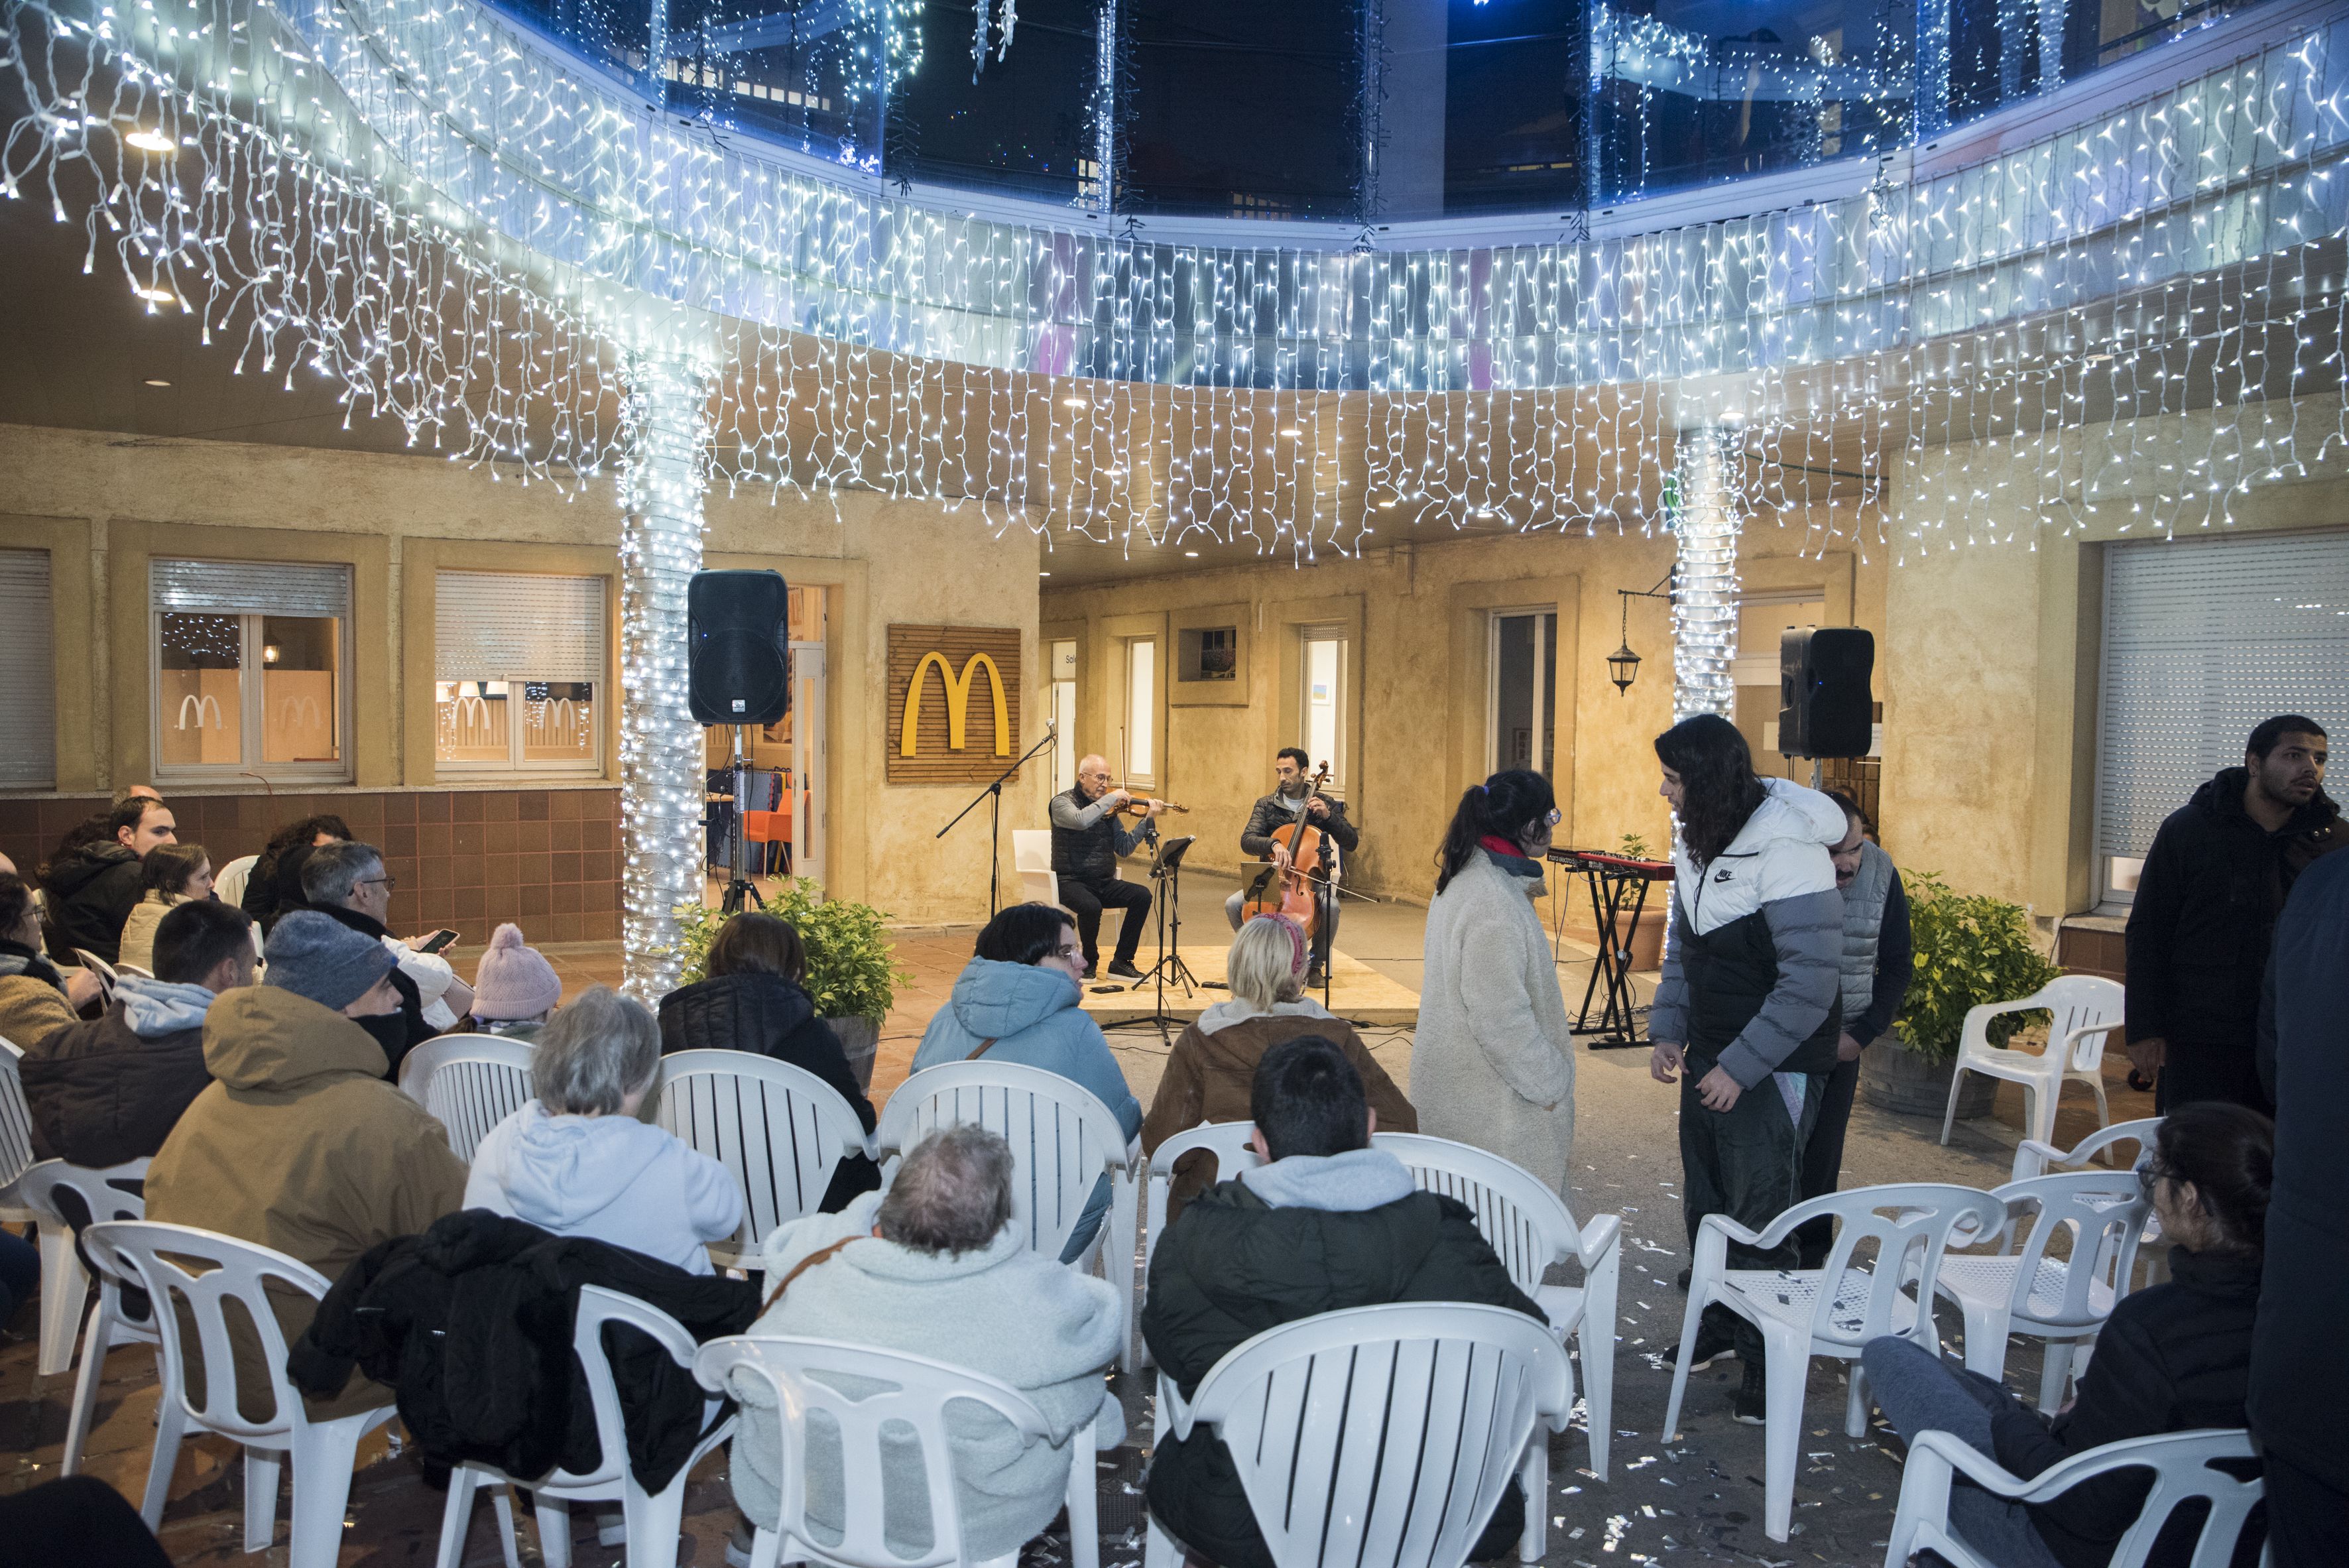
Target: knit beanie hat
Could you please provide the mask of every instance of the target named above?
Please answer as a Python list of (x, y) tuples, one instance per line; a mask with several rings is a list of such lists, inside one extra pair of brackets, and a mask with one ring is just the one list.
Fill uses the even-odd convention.
[(266, 940), (264, 985), (283, 988), (338, 1011), (366, 994), (396, 965), (395, 955), (379, 941), (319, 913), (305, 910), (289, 913), (279, 920)]
[(533, 1019), (555, 1008), (562, 993), (562, 983), (550, 963), (535, 950), (526, 945), (521, 930), (513, 923), (500, 923), (478, 965), (471, 1015), (481, 1020)]

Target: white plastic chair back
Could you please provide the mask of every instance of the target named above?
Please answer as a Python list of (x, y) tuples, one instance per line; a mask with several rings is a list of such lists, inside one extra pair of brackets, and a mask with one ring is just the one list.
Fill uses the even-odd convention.
[(2109, 1162), (2116, 1158), (2116, 1145), (2134, 1142), (2140, 1157), (2151, 1148), (2163, 1119), (2158, 1116), (2109, 1125), (2089, 1135), (2067, 1151), (2035, 1140), (2026, 1140), (2018, 1146), (2009, 1180), (2018, 1181), (2056, 1171), (2084, 1169), (2099, 1153)]
[[(55, 1336), (66, 1338), (56, 1370), (63, 1372), (71, 1362), (71, 1336), (80, 1329), (89, 1280), (70, 1242), (72, 1225), (144, 1219), (143, 1194), (133, 1189), (145, 1176), (151, 1161), (144, 1157), (109, 1168), (84, 1168), (56, 1160), (36, 1162), (19, 1179), (18, 1191), (26, 1207), (39, 1218), (45, 1244), (54, 1234), (58, 1244), (43, 1249), (42, 1327), (45, 1348)], [(92, 1420), (107, 1351), (119, 1343), (160, 1344), (151, 1320), (127, 1319), (120, 1305), (120, 1279), (98, 1264), (99, 1310), (90, 1317), (71, 1405), (60, 1473), (77, 1474)]]
[(1057, 877), (1051, 868), (1051, 836), (1049, 830), (1013, 830), (1012, 836), (1016, 872), (1019, 878), (1023, 893), (1028, 901), (1057, 905), (1060, 902)]
[(1185, 1155), (1204, 1149), (1215, 1157), (1218, 1181), (1236, 1179), (1240, 1171), (1263, 1163), (1253, 1148), (1254, 1123), (1245, 1121), (1204, 1123), (1171, 1136), (1152, 1153), (1146, 1165), (1144, 1258), (1144, 1271), (1168, 1222), (1167, 1216), (1174, 1166)]
[(1957, 1568), (2004, 1568), (1957, 1536), (1948, 1518), (1950, 1486), (1961, 1473), (1997, 1497), (2032, 1503), (2046, 1502), (2095, 1476), (2118, 1471), (2151, 1472), (2147, 1498), (2138, 1515), (2113, 1550), (2109, 1568), (2144, 1568), (2165, 1525), (2182, 1503), (2205, 1498), (2209, 1510), (2194, 1545), (2191, 1568), (2227, 1568), (2249, 1512), (2264, 1493), (2261, 1479), (2242, 1480), (2215, 1468), (2215, 1462), (2234, 1461), (2238, 1469), (2251, 1470), (2254, 1451), (2246, 1431), (2205, 1429), (2124, 1440), (2084, 1451), (2027, 1480), (2015, 1477), (1948, 1432), (1923, 1431), (1910, 1446), (1885, 1563), (1905, 1564), (1915, 1553), (1932, 1551)]
[(239, 906), (252, 872), (258, 861), (258, 855), (246, 855), (232, 860), (216, 873), (213, 882), (213, 892), (216, 898), (231, 906)]
[[(2110, 1304), (2127, 1293), (2149, 1203), (2133, 1171), (2057, 1173), (2009, 1183), (1992, 1191), (2011, 1211), (2026, 1204), (2035, 1212), (2022, 1243), (2010, 1308), (2015, 1319), (2038, 1325), (2064, 1327), (2094, 1326), (2109, 1314)], [(2070, 1251), (2060, 1299), (2038, 1293), (2050, 1245), (2058, 1233), (2068, 1233)], [(2091, 1305), (2092, 1288), (2099, 1283), (2111, 1292), (2102, 1311)]]
[(662, 1057), (656, 1118), (659, 1125), (732, 1172), (745, 1197), (744, 1219), (736, 1237), (737, 1256), (751, 1254), (779, 1224), (817, 1211), (839, 1162), (850, 1154), (869, 1152), (858, 1114), (837, 1090), (803, 1068), (750, 1052), (698, 1048)]
[[(1072, 1080), (1042, 1068), (982, 1060), (931, 1067), (908, 1078), (890, 1098), (881, 1116), (874, 1140), (882, 1152), (901, 1154), (939, 1127), (966, 1123), (982, 1125), (1008, 1139), (1014, 1157), (1013, 1222), (1035, 1251), (1051, 1258), (1060, 1256), (1102, 1176), (1123, 1177), (1128, 1172), (1127, 1140), (1116, 1116), (1099, 1099)], [(1102, 1227), (1105, 1234), (1115, 1231), (1115, 1203)]]
[(1520, 1167), (1492, 1152), (1452, 1140), (1420, 1134), (1374, 1133), (1371, 1144), (1402, 1161), (1419, 1189), (1456, 1200), (1474, 1211), (1478, 1229), (1504, 1264), (1515, 1285), (1530, 1295), (1537, 1289), (1549, 1264), (1578, 1257), (1578, 1228), (1559, 1195)]
[(2120, 983), (2091, 975), (2063, 975), (2038, 992), (2037, 1006), (2050, 1009), (2049, 1050), (2068, 1049), (2067, 1069), (2090, 1075), (2100, 1070), (2101, 1058), (2109, 1034), (2118, 1028), (2124, 1019), (2125, 992)]
[(470, 1163), (481, 1140), (492, 1129), (535, 1097), (531, 1070), (535, 1050), (529, 1041), (485, 1034), (447, 1035), (419, 1043), (403, 1056), (398, 1087), (442, 1123), (455, 1155)]
[[(1200, 1421), (1215, 1429), (1233, 1460), (1272, 1559), (1278, 1568), (1460, 1568), (1524, 1460), (1537, 1420), (1563, 1418), (1572, 1397), (1566, 1354), (1544, 1325), (1505, 1307), (1464, 1304), (1391, 1304), (1322, 1314), (1267, 1330), (1230, 1351), (1201, 1379), (1187, 1407), (1163, 1378), (1161, 1400), (1174, 1399), (1171, 1429), (1185, 1439)], [(1528, 1497), (1529, 1510), (1547, 1511), (1538, 1497)]]
[[(17, 1196), (36, 1216), (62, 1226), (75, 1226), (119, 1220), (144, 1219), (143, 1194), (132, 1187), (144, 1180), (151, 1160), (144, 1157), (108, 1168), (86, 1168), (57, 1160), (38, 1161), (26, 1170), (16, 1184)], [(71, 1193), (77, 1202), (69, 1205), (59, 1202), (59, 1193)]]
[(76, 948), (74, 952), (80, 965), (97, 977), (99, 983), (101, 998), (110, 1004), (113, 989), (119, 975), (113, 966), (95, 954), (88, 950)]
[[(692, 1367), (697, 1346), (690, 1332), (670, 1315), (647, 1304), (605, 1287), (584, 1284), (579, 1290), (574, 1316), (574, 1349), (592, 1402), (600, 1452), (596, 1470), (585, 1476), (556, 1472), (564, 1487), (582, 1487), (617, 1481), (629, 1472), (626, 1425), (603, 1331), (610, 1324), (626, 1325), (651, 1338), (682, 1367)], [(681, 1472), (676, 1481), (681, 1487), (685, 1478)]]
[[(1855, 1303), (1847, 1292), (1826, 1287), (1816, 1291), (1807, 1327), (1814, 1342), (1840, 1346), (1851, 1357), (1870, 1339), (1899, 1333), (1932, 1348), (1936, 1343), (1930, 1310), (1915, 1310), (1910, 1325), (1898, 1323), (1896, 1310), (1912, 1286), (1915, 1303), (1930, 1304), (1952, 1233), (1989, 1236), (1997, 1234), (2005, 1218), (2004, 1205), (1988, 1192), (1949, 1183), (1882, 1184), (1825, 1195), (1785, 1209), (1765, 1232), (1765, 1244), (1774, 1244), (1812, 1217), (1830, 1216), (1837, 1222), (1835, 1238), (1821, 1272), (1831, 1283), (1854, 1275), (1868, 1280), (1864, 1296)], [(1855, 1267), (1853, 1254), (1867, 1242), (1877, 1243), (1874, 1258)]]
[(12, 1187), (34, 1162), (29, 1109), (23, 1091), (18, 1064), (24, 1052), (4, 1037), (0, 1037), (0, 1217), (18, 1223), (32, 1217), (23, 1210)]
[[(962, 1562), (962, 1532), (946, 1412), (954, 1404), (981, 1405), (1004, 1418), (1025, 1444), (1047, 1440), (1050, 1423), (1026, 1396), (1004, 1382), (930, 1358), (826, 1340), (739, 1336), (712, 1340), (700, 1347), (693, 1366), (703, 1386), (716, 1392), (754, 1384), (767, 1388), (781, 1427), (779, 1531), (782, 1559), (877, 1568), (939, 1568)], [(841, 1453), (844, 1533), (836, 1542), (822, 1538), (806, 1515), (810, 1416), (819, 1413), (830, 1418)], [(903, 1444), (911, 1434), (926, 1496), (931, 1541), (926, 1552), (907, 1558), (892, 1550), (885, 1538), (885, 1477), (905, 1465)], [(852, 1396), (833, 1386), (841, 1378), (874, 1390)], [(769, 1418), (754, 1408), (749, 1419)]]

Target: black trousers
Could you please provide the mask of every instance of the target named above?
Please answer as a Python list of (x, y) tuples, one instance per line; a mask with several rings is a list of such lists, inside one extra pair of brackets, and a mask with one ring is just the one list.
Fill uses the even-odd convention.
[[(1798, 1198), (1806, 1200), (1837, 1191), (1847, 1127), (1859, 1074), (1859, 1060), (1839, 1061), (1832, 1070), (1815, 1081), (1822, 1083), (1817, 1118), (1804, 1146)], [(1797, 1232), (1801, 1268), (1820, 1268), (1832, 1245), (1833, 1223), (1824, 1217), (1806, 1222)]]
[(2272, 1117), (2274, 1109), (2258, 1078), (2255, 1049), (2250, 1043), (2217, 1045), (2168, 1041), (2165, 1064), (2156, 1078), (2157, 1110), (2165, 1115), (2177, 1105), (2210, 1100), (2236, 1103)]
[[(1312, 967), (1326, 970), (1330, 953), (1334, 949), (1335, 935), (1340, 914), (1341, 901), (1337, 893), (1327, 889), (1316, 889), (1316, 929), (1310, 954)], [(1241, 910), (1254, 885), (1252, 880), (1250, 885), (1228, 896), (1226, 905), (1226, 918), (1236, 933), (1242, 923)]]
[[(1798, 1198), (1804, 1146), (1817, 1117), (1825, 1075), (1809, 1075), (1799, 1122), (1791, 1118), (1774, 1078), (1745, 1091), (1727, 1112), (1710, 1111), (1701, 1101), (1695, 1086), (1704, 1072), (1683, 1068), (1678, 1134), (1683, 1164), (1684, 1218), (1692, 1252), (1703, 1217), (1718, 1212), (1753, 1232), (1762, 1232)], [(1760, 1332), (1726, 1307), (1715, 1303), (1704, 1313), (1707, 1324), (1733, 1336), (1742, 1362), (1750, 1368), (1762, 1366), (1764, 1348)], [(1727, 1249), (1728, 1267), (1740, 1270), (1794, 1269), (1798, 1264), (1798, 1244), (1791, 1235), (1774, 1249), (1757, 1249), (1732, 1241)]]
[(1141, 883), (1112, 879), (1092, 882), (1061, 875), (1057, 882), (1061, 903), (1075, 914), (1089, 975), (1099, 974), (1098, 934), (1104, 908), (1119, 908), (1124, 911), (1114, 955), (1115, 961), (1133, 964), (1144, 930), (1153, 898), (1148, 888)]

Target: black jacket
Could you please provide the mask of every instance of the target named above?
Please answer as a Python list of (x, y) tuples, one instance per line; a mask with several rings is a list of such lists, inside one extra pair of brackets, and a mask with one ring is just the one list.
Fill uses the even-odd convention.
[[(829, 1025), (815, 1016), (812, 1003), (802, 988), (778, 975), (743, 974), (709, 978), (675, 990), (662, 998), (658, 1007), (662, 1055), (703, 1048), (734, 1049), (768, 1057), (808, 1071), (842, 1093), (868, 1133), (876, 1126), (877, 1115)], [(836, 1213), (854, 1197), (880, 1187), (880, 1172), (874, 1161), (861, 1154), (850, 1154), (838, 1166), (819, 1209)]]
[(132, 1031), (119, 999), (98, 1018), (61, 1028), (27, 1051), (18, 1067), (32, 1118), (32, 1140), (36, 1159), (58, 1158), (82, 1167), (102, 1168), (156, 1154), (187, 1106), (212, 1081), (203, 1058), (202, 1026), (143, 1038)]
[[(353, 1366), (395, 1389), (401, 1419), (427, 1454), (442, 1462), (482, 1460), (522, 1480), (558, 1469), (585, 1474), (600, 1461), (592, 1408), (572, 1346), (577, 1292), (585, 1284), (604, 1285), (668, 1313), (700, 1341), (746, 1331), (759, 1311), (759, 1286), (751, 1281), (695, 1274), (634, 1251), (580, 1237), (556, 1237), (535, 1226), (475, 1208), (445, 1215), (422, 1234), (382, 1243), (350, 1266), (325, 1297), (310, 1326), (289, 1351), (287, 1372), (297, 1387), (321, 1398), (341, 1391)], [(615, 1329), (606, 1338), (628, 1434), (630, 1468), (647, 1492), (663, 1489), (687, 1460), (704, 1428), (705, 1394), (690, 1372), (635, 1331)]]
[(2276, 920), (2299, 872), (2317, 857), (2349, 842), (2334, 803), (2320, 792), (2277, 833), (2268, 833), (2244, 810), (2245, 769), (2224, 769), (2162, 823), (2146, 857), (2126, 931), (2126, 1036), (2131, 1041), (2155, 1037), (2189, 1045), (2252, 1048), (2263, 975)]
[(55, 939), (69, 950), (57, 955), (62, 960), (72, 959), (71, 949), (86, 949), (111, 965), (119, 958), (120, 934), (130, 911), (142, 895), (140, 857), (117, 841), (88, 844), (62, 853), (49, 862), (41, 880), (47, 894), (47, 919), (55, 930)]
[(284, 913), (308, 907), (300, 875), (316, 846), (305, 843), (290, 847), (274, 860), (264, 859), (256, 863), (248, 878), (240, 904), (262, 926), (264, 936)]
[[(1466, 1302), (1504, 1305), (1542, 1319), (1540, 1308), (1514, 1284), (1465, 1206), (1450, 1198), (1420, 1191), (1376, 1208), (1350, 1212), (1268, 1205), (1238, 1181), (1217, 1183), (1191, 1202), (1154, 1254), (1140, 1325), (1151, 1353), (1187, 1398), (1220, 1357), (1259, 1332), (1297, 1319), (1350, 1307), (1401, 1302)], [(1222, 1568), (1273, 1568), (1234, 1467), (1220, 1440), (1202, 1426), (1185, 1442), (1168, 1438), (1155, 1451), (1148, 1480), (1148, 1505), (1184, 1545)], [(1522, 1530), (1524, 1501), (1513, 1481), (1472, 1555), (1479, 1561), (1506, 1552)]]
[[(388, 1061), (387, 1080), (396, 1083), (406, 1051), (440, 1033), (422, 1018), (420, 991), (409, 975), (395, 966), (389, 976), (401, 999), (398, 1013), (356, 1019), (382, 1046)], [(362, 913), (345, 906), (301, 904), (280, 907), (281, 914), (298, 907), (320, 913), (379, 942), (389, 934), (387, 927)]]
[[(2177, 1247), (2171, 1253), (2172, 1279), (2122, 1298), (2106, 1322), (2072, 1406), (2046, 1425), (2040, 1415), (2010, 1399), (1992, 1418), (1993, 1457), (2012, 1473), (2028, 1479), (2078, 1453), (2118, 1440), (2195, 1429), (2242, 1427), (2261, 1273), (2258, 1262)], [(2150, 1482), (2141, 1471), (2115, 1473), (2083, 1483), (2031, 1512), (2037, 1532), (2066, 1568), (2105, 1568), (2118, 1540), (2139, 1516)], [(2149, 1568), (2185, 1568), (2189, 1556), (2166, 1532)], [(2337, 1365), (2337, 1346), (2328, 1338), (2326, 1350)]]
[(2278, 923), (2273, 952), (2276, 1140), (2264, 1278), (2252, 1354), (2249, 1405), (2251, 1427), (2261, 1440), (2336, 1490), (2349, 1493), (2349, 1441), (2343, 1438), (2341, 1411), (2349, 1408), (2349, 1357), (2342, 1347), (2342, 1326), (2349, 1317), (2349, 1211), (2342, 1204), (2340, 1173), (2341, 1152), (2349, 1147), (2349, 853), (2323, 860), (2301, 878)]
[[(1258, 798), (1239, 839), (1243, 853), (1257, 860), (1268, 855), (1274, 841), (1272, 834), (1276, 829), (1303, 820), (1287, 809), (1278, 792)], [(1328, 817), (1313, 820), (1317, 830), (1326, 830), (1344, 853), (1350, 855), (1360, 843), (1359, 830), (1347, 820), (1344, 803), (1324, 795), (1330, 808)]]

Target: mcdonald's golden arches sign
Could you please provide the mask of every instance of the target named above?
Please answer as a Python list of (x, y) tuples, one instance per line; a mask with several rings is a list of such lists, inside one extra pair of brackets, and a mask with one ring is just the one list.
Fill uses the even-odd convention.
[(1018, 628), (891, 624), (887, 646), (886, 779), (892, 783), (985, 783), (996, 778), (1022, 751), (1020, 633)]

